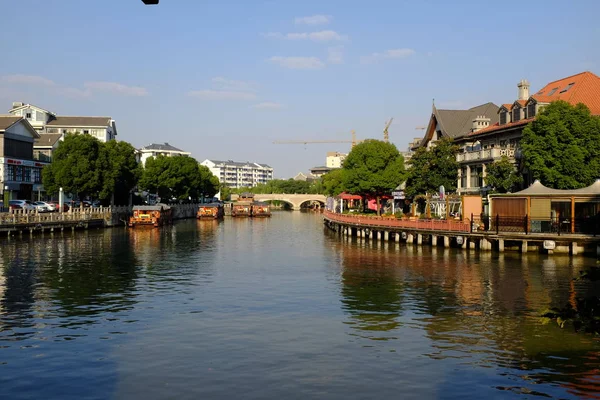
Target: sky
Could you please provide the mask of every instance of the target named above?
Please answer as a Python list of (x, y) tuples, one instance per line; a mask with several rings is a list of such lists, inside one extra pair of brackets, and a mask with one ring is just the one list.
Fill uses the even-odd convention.
[[(277, 178), (287, 178), (324, 164), (327, 151), (349, 152), (352, 129), (359, 139), (382, 138), (385, 121), (395, 118), (389, 130), (390, 140), (403, 152), (412, 138), (424, 135), (419, 128), (428, 124), (433, 100), (438, 108), (465, 109), (490, 101), (499, 104), (515, 101), (518, 81), (529, 79), (532, 93), (549, 82), (584, 71), (600, 74), (600, 26), (597, 22), (600, 1), (531, 0), (512, 4), (492, 1), (442, 0), (161, 0), (158, 6), (145, 6), (141, 0), (0, 0), (3, 18), (0, 46), (0, 113), (6, 113), (14, 100), (31, 103), (61, 115), (109, 116), (116, 120), (119, 140), (128, 141), (138, 148), (153, 143), (167, 143), (190, 152), (199, 161), (210, 159), (259, 162), (271, 165)], [(321, 144), (272, 144), (277, 140), (331, 140), (343, 143)]]

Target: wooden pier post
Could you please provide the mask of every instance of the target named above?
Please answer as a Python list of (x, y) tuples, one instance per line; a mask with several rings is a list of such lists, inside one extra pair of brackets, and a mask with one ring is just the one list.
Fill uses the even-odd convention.
[(449, 246), (450, 248), (450, 238), (449, 236), (445, 236), (443, 237), (444, 243), (444, 247), (448, 248)]
[(504, 252), (504, 239), (498, 239), (498, 251), (500, 252)]

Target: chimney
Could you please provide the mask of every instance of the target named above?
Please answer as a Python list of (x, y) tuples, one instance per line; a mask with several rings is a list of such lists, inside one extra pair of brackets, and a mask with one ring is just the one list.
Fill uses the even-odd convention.
[(529, 99), (529, 92), (530, 86), (529, 82), (525, 79), (524, 79), (522, 80), (521, 80), (517, 86), (518, 86), (518, 100), (525, 100)]
[(475, 132), (482, 129), (489, 127), (491, 119), (484, 116), (480, 116), (478, 115), (474, 120), (473, 118), (472, 132)]
[(22, 106), (25, 104), (22, 102), (13, 102), (12, 105), (12, 109), (14, 109)]

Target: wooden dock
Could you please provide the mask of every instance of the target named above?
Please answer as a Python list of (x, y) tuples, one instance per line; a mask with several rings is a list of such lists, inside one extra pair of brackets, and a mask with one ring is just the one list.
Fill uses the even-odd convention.
[(419, 220), (397, 219), (393, 217), (384, 217), (344, 214), (335, 213), (330, 211), (324, 211), (324, 222), (326, 226), (341, 235), (365, 239), (401, 242), (408, 244), (440, 246), (468, 249), (491, 250), (502, 252), (510, 250), (518, 251), (525, 253), (534, 251), (547, 254), (560, 253), (567, 253), (572, 255), (585, 254), (600, 255), (600, 236), (588, 234), (552, 233), (506, 232), (495, 230), (482, 231), (473, 229), (473, 224), (467, 221), (441, 220)]

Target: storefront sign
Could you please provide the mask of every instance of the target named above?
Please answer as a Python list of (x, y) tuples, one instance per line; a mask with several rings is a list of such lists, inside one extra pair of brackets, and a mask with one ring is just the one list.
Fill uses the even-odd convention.
[(392, 194), (394, 199), (405, 199), (405, 195), (403, 191), (393, 191)]

